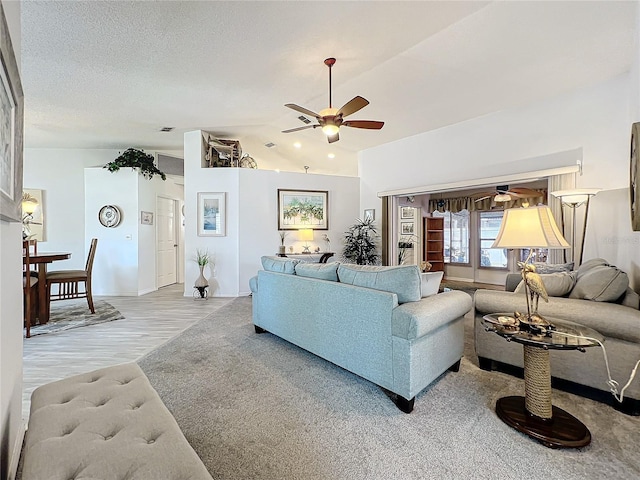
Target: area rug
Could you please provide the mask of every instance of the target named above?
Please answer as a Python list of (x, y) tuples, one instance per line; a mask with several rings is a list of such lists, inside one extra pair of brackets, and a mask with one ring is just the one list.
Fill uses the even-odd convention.
[(35, 325), (30, 328), (31, 336), (47, 334), (117, 320), (125, 318), (117, 309), (107, 302), (102, 300), (98, 300), (94, 301), (95, 314), (93, 314), (89, 311), (86, 299), (80, 299), (54, 303), (51, 304), (50, 319), (45, 325)]
[[(495, 400), (505, 395), (523, 395), (523, 380), (502, 373), (479, 370), (470, 339), (459, 372), (447, 372), (417, 396), (414, 411), (408, 415), (399, 411), (381, 388), (268, 333), (256, 334), (251, 323), (251, 299), (238, 298), (138, 361), (214, 479), (228, 479), (501, 479), (557, 479), (640, 478), (640, 418), (625, 416), (608, 406), (554, 389), (554, 404), (574, 414), (589, 426), (594, 440), (588, 447), (576, 450), (552, 450), (505, 425), (494, 413)], [(466, 336), (473, 336), (470, 317), (465, 324)]]

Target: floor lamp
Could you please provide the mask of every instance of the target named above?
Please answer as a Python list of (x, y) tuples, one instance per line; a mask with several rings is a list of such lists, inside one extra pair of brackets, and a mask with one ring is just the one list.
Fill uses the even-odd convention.
[[(575, 262), (576, 216), (576, 210), (583, 205), (586, 206), (583, 224), (579, 259), (576, 267), (580, 266), (582, 263), (589, 207), (589, 201), (591, 197), (596, 195), (601, 189), (573, 189), (571, 190), (563, 190), (551, 192), (552, 195), (560, 199), (562, 205), (572, 209), (572, 230), (571, 253), (571, 260)], [(564, 224), (564, 215), (563, 217), (563, 226)]]

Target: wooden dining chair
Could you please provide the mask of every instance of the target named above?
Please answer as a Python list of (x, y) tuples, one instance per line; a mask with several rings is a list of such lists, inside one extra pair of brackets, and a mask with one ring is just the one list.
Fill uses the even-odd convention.
[(35, 318), (37, 310), (38, 300), (38, 278), (36, 272), (32, 272), (30, 259), (31, 255), (37, 253), (37, 242), (34, 240), (23, 240), (23, 280), (24, 314), (24, 323), (26, 330), (26, 337), (30, 339), (30, 330), (32, 323), (35, 323)]
[[(65, 300), (80, 298), (87, 298), (88, 307), (93, 315), (95, 312), (91, 288), (91, 283), (92, 269), (98, 240), (94, 237), (91, 241), (89, 252), (84, 270), (69, 270), (53, 271), (47, 272), (46, 276), (47, 288), (47, 305), (49, 309), (51, 301)], [(57, 286), (57, 290), (52, 292), (53, 284)], [(84, 284), (84, 290), (81, 290), (81, 284)]]

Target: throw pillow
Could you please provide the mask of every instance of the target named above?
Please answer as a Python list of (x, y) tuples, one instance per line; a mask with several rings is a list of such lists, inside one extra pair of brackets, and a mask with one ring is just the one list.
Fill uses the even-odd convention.
[(295, 274), (295, 267), (300, 261), (296, 259), (290, 259), (282, 257), (267, 256), (263, 256), (261, 259), (262, 265), (264, 270), (272, 272), (290, 274)]
[(573, 262), (566, 263), (560, 264), (549, 264), (541, 262), (531, 262), (535, 266), (537, 274), (549, 274), (561, 272), (569, 272), (573, 270), (574, 264)]
[(580, 265), (576, 271), (577, 273), (577, 278), (579, 278), (589, 271), (591, 269), (598, 266), (608, 266), (609, 264), (605, 259), (599, 258), (595, 258), (587, 261)]
[(619, 299), (626, 291), (629, 284), (628, 275), (614, 266), (604, 265), (599, 265), (591, 268), (581, 275), (579, 273), (575, 286), (568, 297), (574, 298), (590, 300), (602, 302), (613, 302)]
[(325, 263), (311, 263), (301, 262), (295, 265), (295, 273), (299, 276), (331, 281), (338, 281), (337, 271), (339, 264), (338, 262)]
[[(552, 297), (561, 297), (565, 296), (571, 292), (576, 282), (575, 274), (571, 272), (556, 272), (558, 273), (544, 274), (540, 274), (540, 276), (544, 285), (548, 295)], [(524, 292), (524, 281), (522, 280), (515, 289), (515, 293)]]
[(441, 281), (443, 277), (444, 271), (440, 271), (438, 272), (430, 272), (420, 273), (421, 281), (421, 297), (423, 298), (434, 295), (438, 293)]
[(341, 264), (338, 268), (338, 277), (340, 282), (363, 287), (395, 293), (397, 295), (399, 304), (421, 300), (421, 282), (419, 273), (419, 269), (417, 265), (396, 266), (369, 266), (350, 264)]

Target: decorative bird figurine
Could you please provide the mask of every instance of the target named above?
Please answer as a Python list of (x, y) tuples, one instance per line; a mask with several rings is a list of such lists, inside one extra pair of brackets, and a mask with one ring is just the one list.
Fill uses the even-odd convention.
[(518, 262), (518, 266), (522, 269), (522, 276), (527, 290), (527, 305), (529, 321), (535, 324), (547, 324), (549, 323), (537, 314), (539, 297), (542, 297), (545, 302), (548, 302), (548, 295), (543, 282), (534, 265), (524, 262)]

